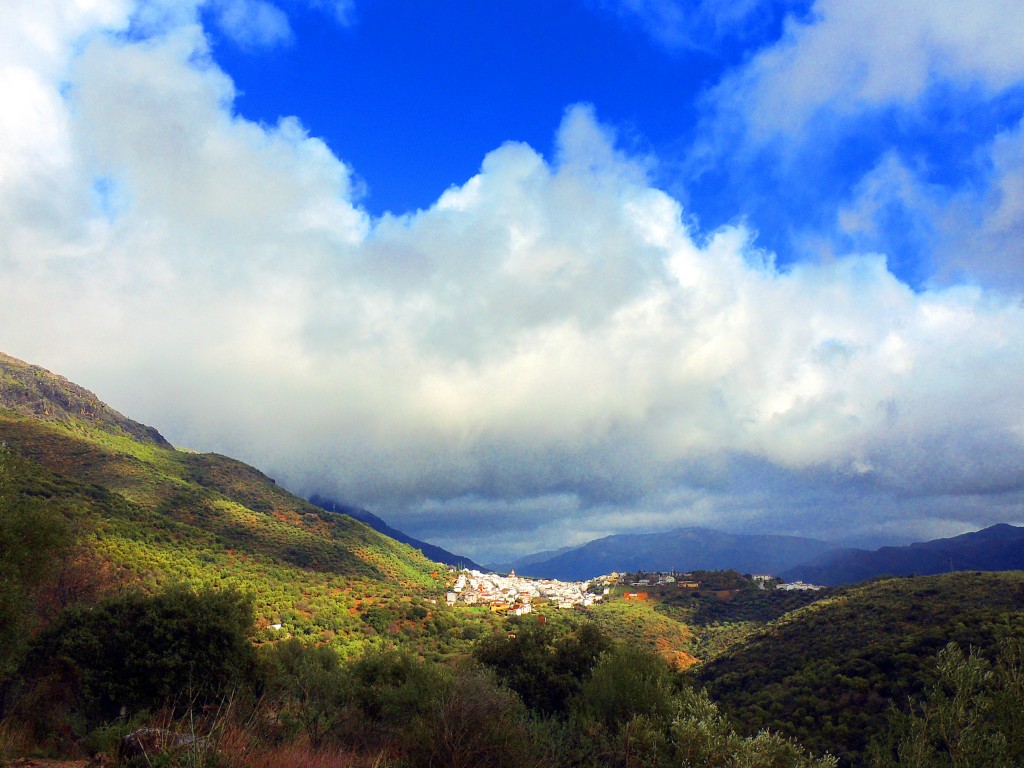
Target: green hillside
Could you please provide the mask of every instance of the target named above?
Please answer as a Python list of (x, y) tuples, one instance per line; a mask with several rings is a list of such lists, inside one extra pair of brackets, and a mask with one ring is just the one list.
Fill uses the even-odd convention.
[(123, 417), (86, 390), (40, 368), (0, 356), (0, 442), (6, 459), (0, 468), (0, 487), (9, 498), (30, 499), (62, 515), (77, 542), (61, 571), (79, 563), (78, 572), (58, 574), (52, 578), (97, 580), (93, 590), (109, 593), (131, 583), (149, 591), (175, 583), (202, 586), (233, 586), (254, 596), (258, 625), (265, 640), (291, 634), (330, 643), (347, 655), (368, 647), (398, 644), (444, 651), (438, 641), (453, 622), (448, 610), (429, 601), (442, 592), (448, 569), (426, 559), (420, 552), (381, 535), (350, 517), (326, 512), (283, 490), (258, 470), (224, 456), (177, 451), (154, 430)]
[(892, 702), (904, 707), (910, 696), (918, 697), (934, 677), (934, 656), (951, 641), (991, 657), (1001, 638), (1024, 636), (1024, 572), (983, 573), (963, 572), (934, 576), (877, 581), (842, 589), (819, 601), (780, 617), (696, 672), (716, 700), (749, 733), (766, 727), (796, 738), (816, 752), (828, 751), (841, 757), (843, 765), (863, 765), (863, 752), (870, 739), (883, 729)]

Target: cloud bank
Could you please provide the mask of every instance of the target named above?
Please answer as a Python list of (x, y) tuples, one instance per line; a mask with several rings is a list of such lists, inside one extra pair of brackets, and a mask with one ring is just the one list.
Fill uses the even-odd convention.
[[(75, 14), (27, 1), (7, 11), (0, 44), (0, 131), (0, 343), (5, 351), (68, 375), (133, 417), (155, 425), (178, 445), (228, 453), (260, 466), (296, 492), (325, 494), (372, 508), (397, 526), (482, 558), (571, 543), (633, 526), (650, 530), (688, 523), (847, 536), (938, 534), (1023, 516), (1024, 404), (1024, 308), (1019, 295), (959, 283), (915, 291), (895, 277), (879, 253), (856, 253), (779, 267), (743, 225), (698, 232), (675, 198), (651, 184), (648, 161), (624, 154), (591, 106), (567, 108), (551, 159), (524, 144), (506, 143), (484, 157), (478, 174), (449, 188), (426, 210), (374, 219), (361, 210), (351, 169), (294, 117), (259, 126), (233, 113), (234, 86), (212, 59), (193, 7), (148, 35), (125, 34), (138, 19), (123, 2), (74, 4)], [(960, 242), (965, 263), (981, 248), (1000, 253), (1021, 223), (1019, 128), (992, 141), (994, 192), (934, 203), (951, 218), (980, 220)], [(854, 93), (860, 100), (912, 98), (926, 77), (882, 72), (866, 58), (858, 76), (810, 97), (783, 70), (800, 71), (811, 30), (793, 29), (778, 52), (750, 65), (786, 92), (787, 115)], [(996, 89), (1019, 77), (1019, 62), (996, 50), (971, 58), (990, 28), (982, 17), (959, 46), (943, 42), (941, 20), (924, 14), (951, 57), (946, 67)], [(849, 228), (867, 227), (873, 192), (866, 185), (843, 219)], [(753, 128), (790, 131), (790, 118), (761, 113), (755, 103)], [(910, 176), (893, 194), (927, 195)], [(899, 174), (897, 161), (877, 173)]]

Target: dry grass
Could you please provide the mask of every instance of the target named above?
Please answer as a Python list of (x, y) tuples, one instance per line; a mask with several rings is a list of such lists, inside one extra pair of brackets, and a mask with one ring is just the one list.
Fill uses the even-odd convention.
[(0, 765), (5, 765), (17, 757), (27, 754), (33, 745), (26, 728), (15, 724), (9, 720), (2, 720), (0, 724)]
[(384, 752), (370, 754), (345, 750), (332, 745), (315, 748), (302, 738), (276, 746), (261, 746), (248, 729), (229, 725), (220, 735), (218, 742), (218, 764), (230, 768), (387, 768), (393, 763)]

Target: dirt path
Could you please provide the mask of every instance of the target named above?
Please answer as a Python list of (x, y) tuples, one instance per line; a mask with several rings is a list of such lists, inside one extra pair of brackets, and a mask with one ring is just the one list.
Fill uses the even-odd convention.
[(7, 764), (10, 768), (85, 768), (89, 765), (88, 761), (84, 760), (65, 761), (59, 760), (28, 758), (18, 758)]

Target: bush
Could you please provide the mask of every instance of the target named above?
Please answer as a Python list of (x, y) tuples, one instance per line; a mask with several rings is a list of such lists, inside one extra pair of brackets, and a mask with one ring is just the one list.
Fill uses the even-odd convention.
[(492, 635), (479, 643), (474, 653), (476, 659), (494, 671), (500, 681), (518, 694), (529, 709), (543, 715), (564, 714), (569, 700), (579, 689), (581, 683), (591, 672), (600, 657), (612, 644), (593, 623), (585, 623), (567, 632), (560, 632), (546, 624), (531, 622), (510, 623), (511, 633)]
[(407, 748), (409, 765), (413, 768), (431, 768), (435, 766), (450, 768), (522, 768), (543, 763), (540, 741), (534, 737), (526, 708), (514, 692), (498, 686), (492, 673), (478, 667), (469, 667), (458, 671), (444, 682), (430, 709), (424, 713)]
[(447, 669), (435, 664), (420, 662), (409, 654), (394, 650), (367, 652), (352, 663), (349, 669), (351, 679), (350, 712), (357, 722), (348, 735), (357, 737), (364, 745), (392, 743), (400, 743), (408, 728), (431, 711), (450, 674)]
[(975, 649), (966, 654), (953, 642), (937, 655), (935, 663), (939, 678), (929, 689), (923, 701), (912, 705), (909, 712), (892, 710), (887, 732), (872, 743), (870, 751), (876, 768), (942, 768), (946, 766), (990, 766), (994, 768), (1024, 765), (1024, 640), (1003, 641), (995, 665), (985, 660)]
[[(174, 588), (154, 596), (129, 594), (89, 607), (76, 607), (63, 612), (34, 645), (25, 666), (37, 691), (64, 689), (71, 700), (71, 708), (87, 731), (113, 718), (166, 706), (181, 709), (208, 706), (247, 686), (253, 675), (255, 655), (248, 637), (253, 621), (251, 600), (234, 590), (194, 592), (185, 588)], [(45, 696), (34, 703), (38, 710), (46, 705)]]
[(279, 719), (293, 736), (299, 730), (304, 731), (314, 748), (319, 748), (327, 736), (337, 728), (343, 717), (343, 708), (351, 693), (351, 678), (341, 666), (337, 654), (329, 648), (309, 646), (294, 638), (277, 644), (264, 651), (261, 658), (267, 696), (271, 701)]

